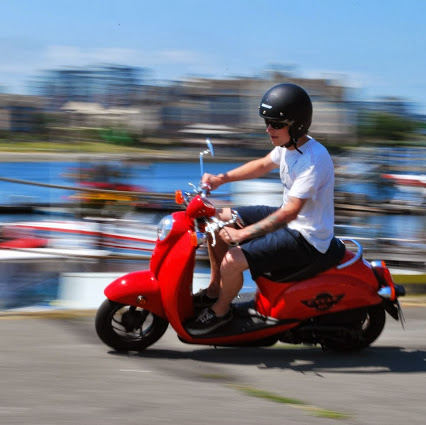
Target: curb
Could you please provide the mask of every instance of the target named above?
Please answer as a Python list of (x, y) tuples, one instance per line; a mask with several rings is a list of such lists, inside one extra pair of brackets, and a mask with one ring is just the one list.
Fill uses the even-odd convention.
[(414, 274), (415, 273), (405, 274), (400, 274), (396, 273), (392, 275), (394, 283), (404, 286), (406, 293), (408, 297), (413, 296), (420, 296), (424, 295), (426, 300), (426, 274), (422, 273)]
[(31, 309), (21, 310), (8, 310), (0, 311), (0, 320), (23, 319), (69, 319), (81, 317), (94, 317), (97, 310), (89, 309), (85, 310), (69, 309), (58, 309), (57, 307), (53, 307), (48, 309), (38, 309), (35, 307)]

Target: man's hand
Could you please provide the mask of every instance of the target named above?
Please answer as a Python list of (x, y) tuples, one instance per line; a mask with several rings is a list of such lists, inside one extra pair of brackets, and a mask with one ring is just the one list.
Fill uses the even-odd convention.
[(214, 190), (222, 184), (225, 183), (224, 175), (223, 174), (219, 175), (214, 175), (206, 173), (202, 176), (202, 183), (206, 183), (207, 185), (208, 183), (211, 188), (211, 190)]
[(238, 244), (244, 240), (243, 233), (243, 229), (236, 229), (232, 227), (224, 227), (219, 233), (219, 235), (224, 242), (229, 245), (234, 244)]
[[(228, 245), (233, 242), (235, 243), (239, 243), (247, 239), (261, 237), (286, 225), (296, 218), (301, 210), (307, 199), (301, 199), (293, 197), (289, 197), (287, 204), (280, 208), (268, 216), (258, 222), (255, 223), (241, 229), (227, 228), (222, 229), (220, 236)], [(223, 234), (222, 232), (227, 231), (228, 235)]]

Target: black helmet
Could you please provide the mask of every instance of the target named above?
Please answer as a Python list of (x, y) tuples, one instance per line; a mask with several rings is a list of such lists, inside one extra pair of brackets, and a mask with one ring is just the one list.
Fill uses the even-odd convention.
[(284, 121), (289, 124), (289, 132), (292, 139), (296, 140), (308, 132), (312, 119), (312, 104), (309, 96), (303, 88), (293, 84), (278, 84), (267, 91), (261, 101), (259, 108), (259, 114), (261, 117), (269, 120)]

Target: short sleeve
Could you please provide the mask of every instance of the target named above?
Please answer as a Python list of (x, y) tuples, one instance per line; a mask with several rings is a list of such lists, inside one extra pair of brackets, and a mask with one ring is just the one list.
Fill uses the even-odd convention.
[(281, 160), (282, 148), (278, 147), (276, 147), (271, 151), (270, 155), (272, 162), (273, 162), (278, 165), (280, 164)]
[(289, 196), (291, 196), (303, 199), (315, 197), (319, 179), (317, 167), (312, 165), (303, 171), (296, 179), (289, 192)]

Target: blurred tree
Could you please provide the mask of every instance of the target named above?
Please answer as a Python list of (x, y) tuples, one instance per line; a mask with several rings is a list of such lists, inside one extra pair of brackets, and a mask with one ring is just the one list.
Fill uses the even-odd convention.
[(389, 113), (376, 111), (378, 112), (367, 112), (362, 114), (359, 122), (358, 133), (360, 138), (365, 139), (388, 140), (401, 141), (406, 140), (408, 134), (413, 134), (417, 127), (416, 122), (406, 117)]
[(102, 139), (109, 143), (128, 146), (132, 146), (137, 143), (135, 139), (125, 129), (111, 128), (105, 129), (99, 129), (99, 134)]
[(38, 134), (43, 135), (47, 135), (49, 131), (50, 119), (48, 115), (44, 113), (38, 113), (34, 115), (34, 126), (33, 131)]

